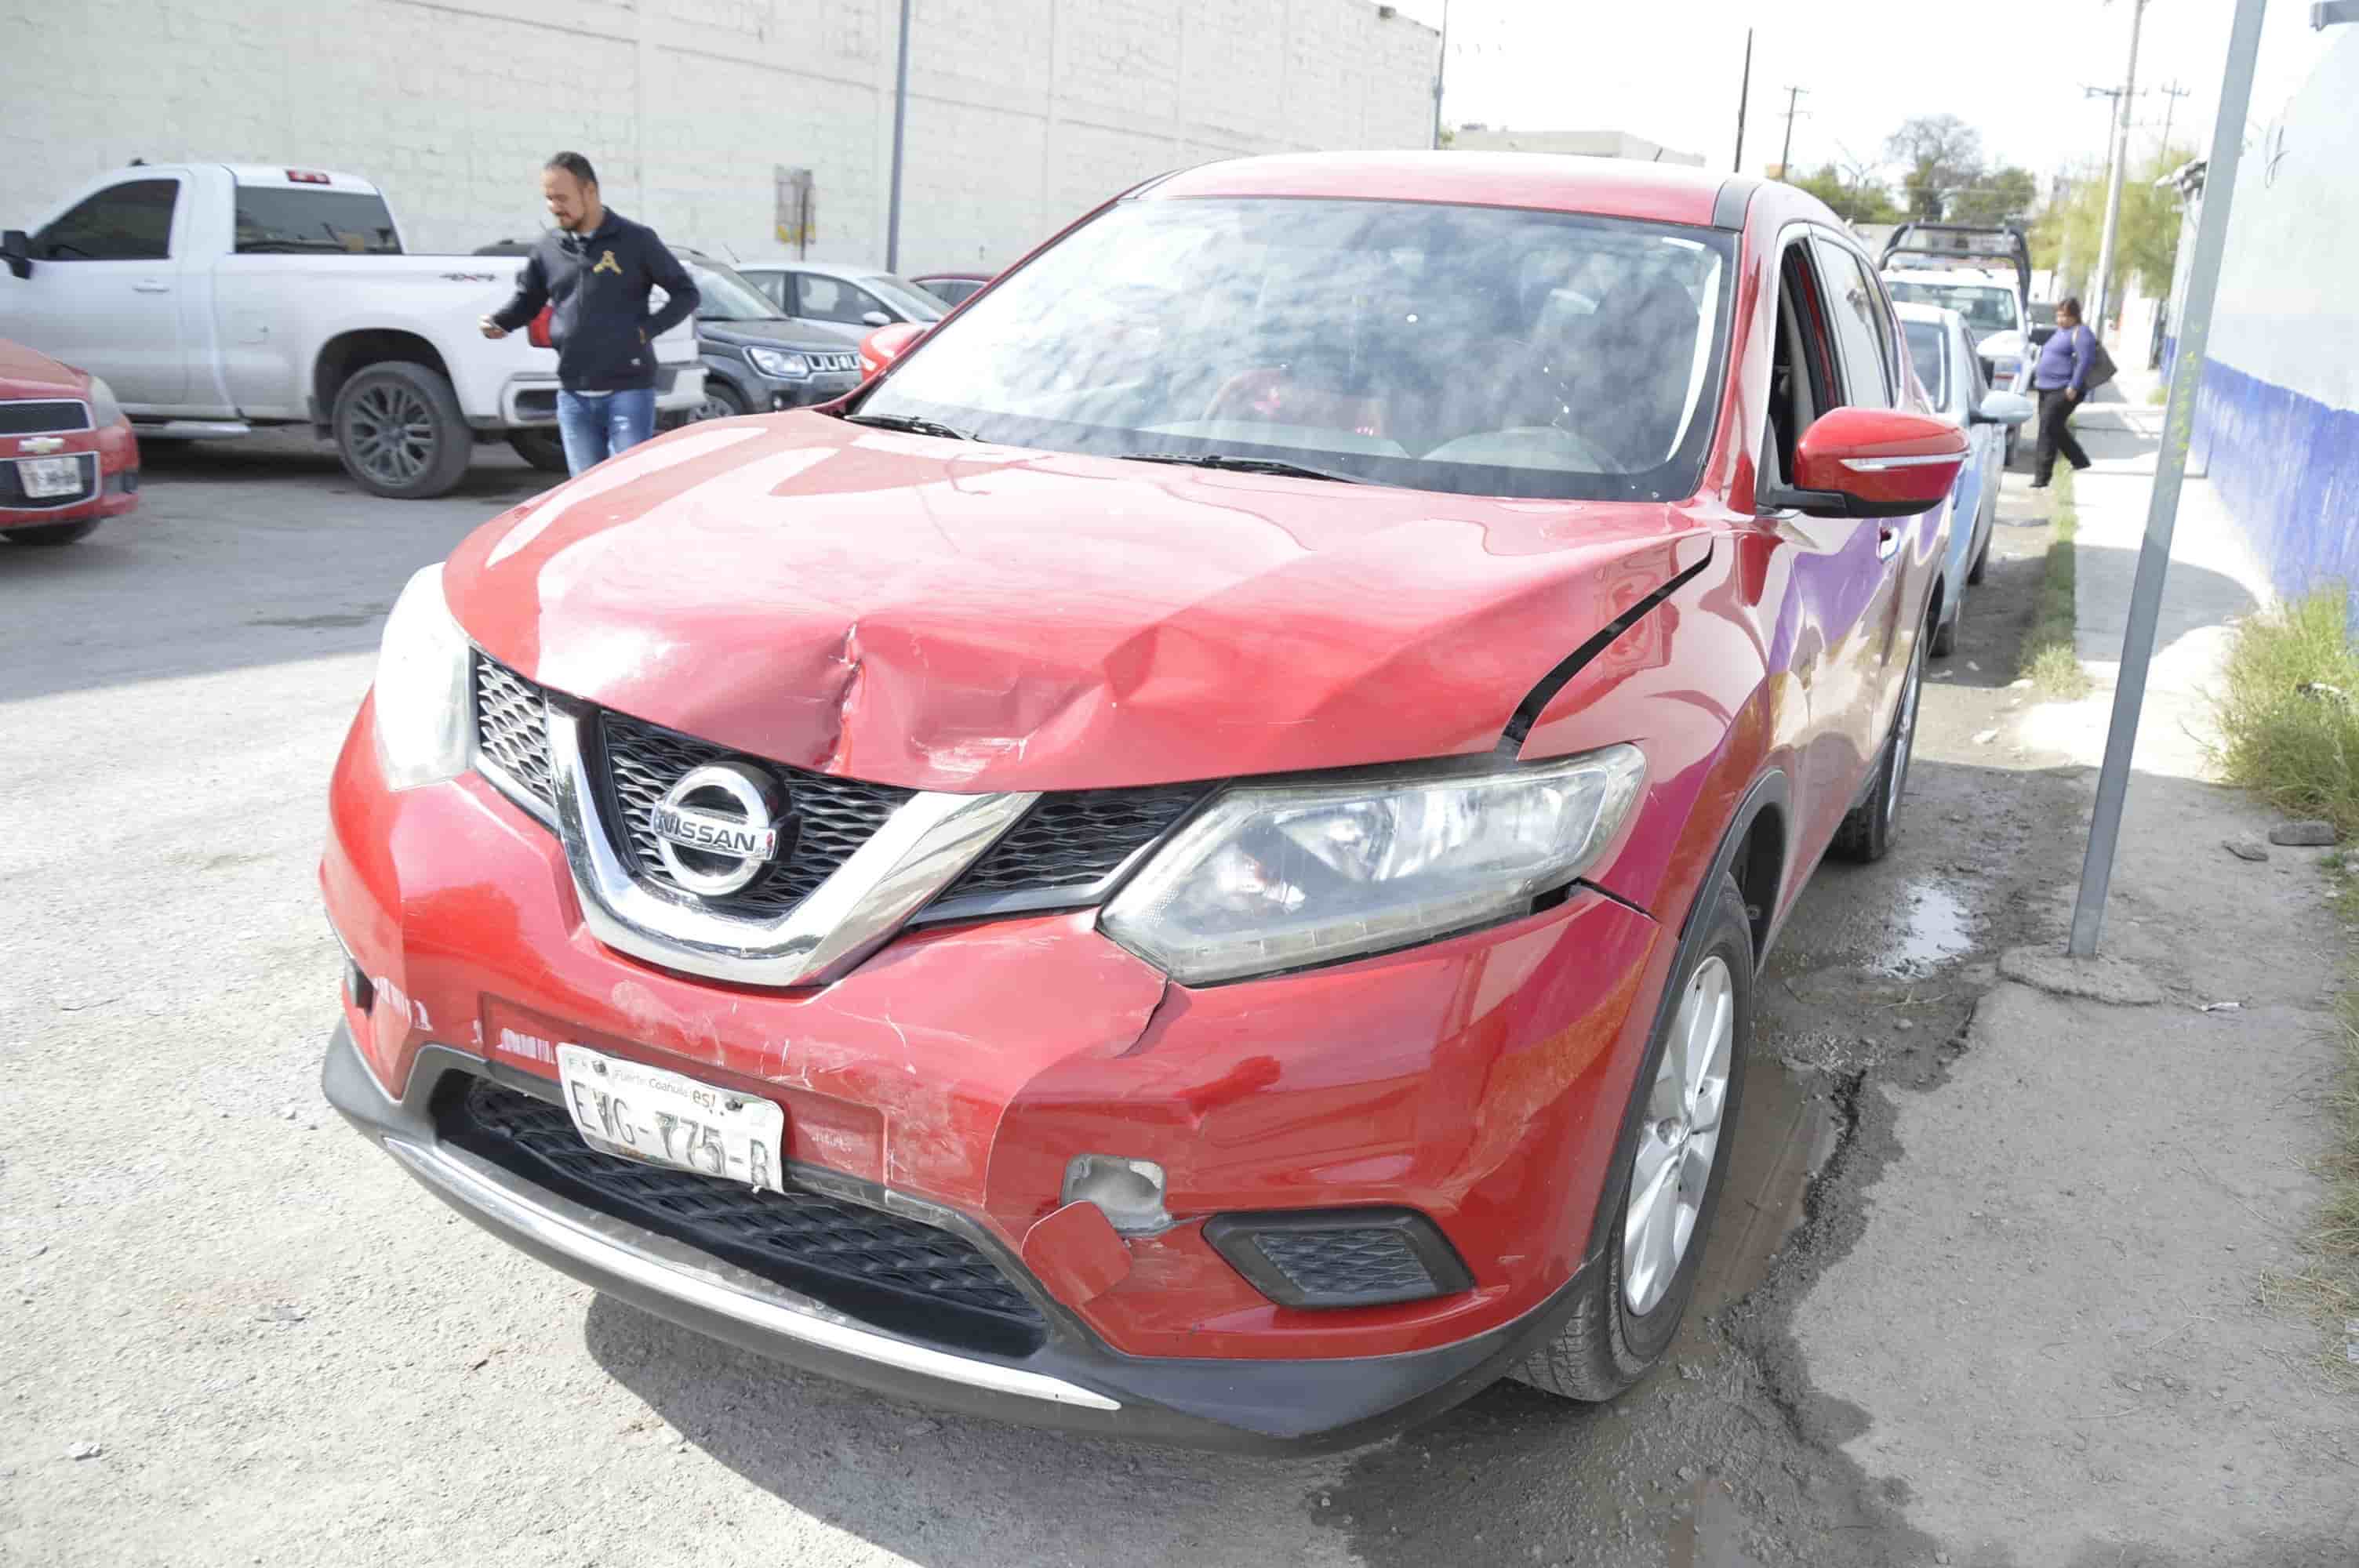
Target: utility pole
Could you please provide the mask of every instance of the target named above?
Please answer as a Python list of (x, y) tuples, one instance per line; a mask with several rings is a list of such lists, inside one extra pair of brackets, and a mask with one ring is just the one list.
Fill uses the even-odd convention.
[(900, 226), (906, 113), (908, 98), (911, 0), (901, 0), (888, 214), (888, 230), (886, 271), (897, 274)]
[(1792, 178), (1790, 171), (1790, 151), (1794, 120), (1799, 112), (1797, 107), (1799, 97), (1809, 90), (1796, 86), (1788, 86), (1789, 105), (1786, 119), (1786, 133), (1779, 165), (1779, 178), (1790, 182)]
[(2170, 148), (2170, 132), (2176, 101), (2190, 95), (2191, 92), (2174, 81), (2158, 90), (2172, 101), (2166, 105), (2166, 115), (2162, 136), (2161, 147), (2166, 155)]
[(1749, 92), (1750, 62), (1753, 50), (1754, 30), (1748, 27), (1740, 92), (1735, 143), (1735, 153), (1733, 168), (1734, 172), (1742, 173), (1743, 156), (1747, 100)]
[(2098, 305), (2093, 318), (2100, 328), (2107, 320), (2114, 304), (2113, 274), (2121, 194), (2130, 132), (2130, 118), (2136, 91), (2136, 59), (2143, 13), (2148, 0), (2131, 0), (2132, 18), (2127, 68), (2118, 101), (2118, 130), (2113, 144), (2106, 210), (2102, 235), (2095, 293)]
[(2174, 363), (2168, 382), (2167, 406), (2144, 535), (2133, 587), (2109, 730), (2067, 951), (2074, 957), (2092, 957), (2098, 947), (2169, 557), (2200, 380), (2202, 373), (2263, 19), (2265, 0), (2238, 0), (2221, 89)]
[(1434, 80), (1434, 102), (1432, 147), (1438, 151), (1442, 146), (1442, 103), (1448, 49), (1450, 0), (1444, 0), (1441, 16), (1439, 53)]

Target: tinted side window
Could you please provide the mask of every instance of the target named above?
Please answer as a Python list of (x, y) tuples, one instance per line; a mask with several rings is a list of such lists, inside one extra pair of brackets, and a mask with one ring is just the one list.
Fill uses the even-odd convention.
[(1887, 407), (1894, 406), (1889, 330), (1884, 297), (1859, 259), (1841, 246), (1823, 241), (1812, 242), (1826, 287), (1829, 310), (1844, 370), (1845, 394), (1843, 402), (1854, 406)]
[(168, 257), (171, 225), (179, 183), (172, 179), (143, 179), (125, 182), (93, 194), (40, 231), (30, 244), (33, 257), (60, 262), (100, 260), (161, 260)]
[(1946, 326), (1940, 322), (1910, 320), (1903, 324), (1909, 358), (1918, 379), (1924, 388), (1930, 400), (1938, 407), (1946, 406), (1945, 352), (1948, 334)]

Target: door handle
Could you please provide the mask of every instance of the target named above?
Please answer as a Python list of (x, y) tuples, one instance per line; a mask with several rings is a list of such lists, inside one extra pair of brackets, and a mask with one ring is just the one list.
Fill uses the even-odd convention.
[(1878, 557), (1880, 561), (1889, 561), (1897, 552), (1900, 546), (1900, 528), (1892, 524), (1880, 524), (1878, 530)]
[(135, 282), (132, 287), (135, 292), (160, 294), (169, 292), (170, 285), (164, 281), (153, 279), (143, 279)]

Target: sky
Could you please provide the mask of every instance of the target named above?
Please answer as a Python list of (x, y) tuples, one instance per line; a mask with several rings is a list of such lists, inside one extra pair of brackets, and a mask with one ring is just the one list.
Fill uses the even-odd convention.
[[(1907, 117), (1952, 113), (1979, 130), (1988, 160), (2019, 164), (2041, 178), (2104, 158), (2113, 100), (2084, 96), (2083, 86), (2117, 87), (2125, 73), (2133, 0), (1450, 0), (1443, 120), (1524, 130), (1622, 130), (1731, 168), (1747, 27), (1755, 38), (1743, 167), (1756, 174), (1779, 159), (1789, 87), (1804, 88), (1793, 125), (1792, 163), (1810, 170), (1825, 162), (1884, 163), (1884, 140)], [(2137, 83), (2144, 90), (2177, 84), (2185, 97), (2142, 91), (2133, 108), (2132, 161), (2152, 157), (2168, 127), (2174, 144), (2208, 148), (2234, 6), (2231, 0), (2147, 0), (2139, 44)], [(2307, 0), (2269, 0), (2248, 125), (2266, 126), (2332, 37), (2309, 30)], [(1432, 27), (1442, 22), (1443, 0), (1397, 0), (1401, 13)]]

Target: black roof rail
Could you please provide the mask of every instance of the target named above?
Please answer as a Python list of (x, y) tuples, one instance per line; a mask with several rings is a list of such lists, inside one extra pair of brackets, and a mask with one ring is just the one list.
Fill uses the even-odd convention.
[[(2024, 298), (2029, 299), (2031, 266), (2027, 241), (2021, 224), (2008, 223), (1981, 225), (1911, 221), (1897, 224), (1887, 238), (1878, 260), (1879, 271), (1886, 267), (1897, 254), (1936, 255), (1956, 261), (1979, 262), (2010, 261), (2017, 272)], [(2004, 243), (2004, 249), (1976, 248), (1967, 244), (1913, 244), (1907, 243), (1912, 235), (1996, 236)]]

